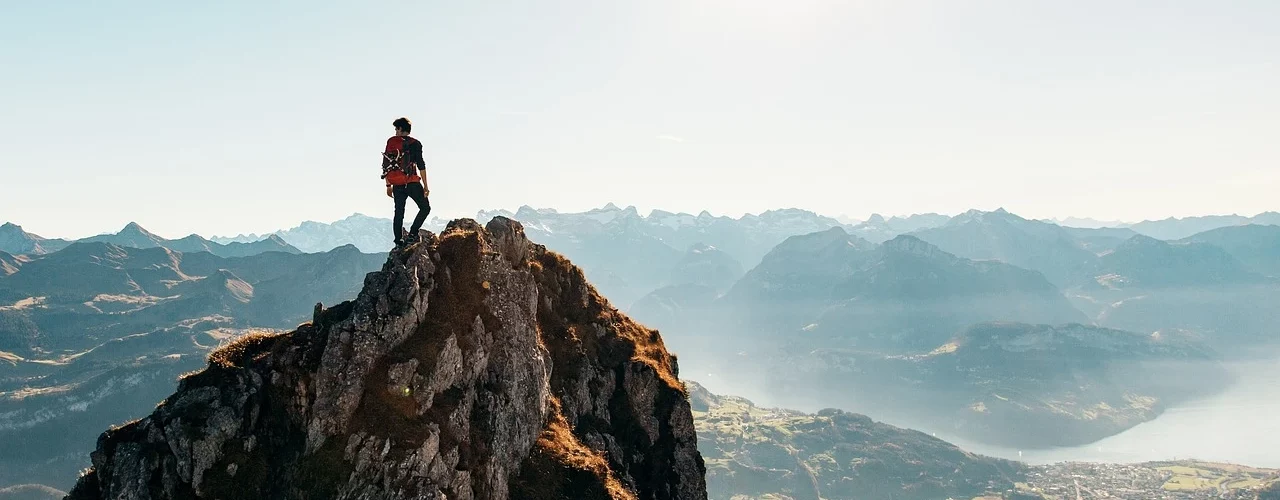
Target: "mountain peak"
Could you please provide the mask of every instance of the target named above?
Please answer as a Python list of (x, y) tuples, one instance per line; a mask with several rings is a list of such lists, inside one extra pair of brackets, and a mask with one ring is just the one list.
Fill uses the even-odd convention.
[(814, 216), (818, 214), (808, 210), (797, 208), (782, 208), (778, 209), (766, 210), (760, 214), (761, 217), (776, 216)]
[(970, 209), (952, 218), (947, 224), (949, 226), (957, 226), (966, 224), (972, 222), (981, 222), (985, 212), (975, 209)]
[(33, 241), (40, 240), (41, 238), (25, 231), (22, 226), (9, 222), (7, 222), (0, 226), (0, 237), (2, 237), (6, 240), (11, 240), (16, 241), (20, 240), (25, 241)]
[(137, 222), (130, 222), (116, 234), (121, 235), (136, 235), (148, 237), (155, 237), (155, 235), (144, 228)]
[(886, 242), (881, 245), (887, 250), (895, 252), (930, 257), (947, 256), (954, 257), (938, 248), (938, 247), (922, 240), (915, 236), (909, 235), (900, 235)]
[(1169, 246), (1168, 242), (1141, 234), (1135, 234), (1120, 244), (1116, 249), (1155, 248), (1161, 248)]
[(60, 239), (48, 239), (25, 231), (22, 226), (9, 222), (0, 225), (0, 250), (15, 255), (37, 255), (49, 253), (65, 248), (68, 242)]
[(1000, 223), (998, 222), (1011, 223), (1018, 223), (1025, 222), (1027, 220), (1002, 208), (998, 208), (993, 211), (984, 211), (976, 209), (969, 210), (951, 219), (946, 225), (949, 226), (958, 226), (972, 223), (983, 224)]
[(522, 205), (515, 213), (516, 217), (521, 220), (535, 220), (539, 218), (543, 215), (553, 215), (559, 213), (554, 209), (535, 209), (534, 207), (527, 205)]
[[(841, 226), (834, 226), (822, 231), (789, 237), (780, 244), (774, 247), (763, 259), (767, 262), (783, 263), (787, 266), (792, 265), (785, 263), (799, 261), (809, 264), (828, 257), (843, 261), (851, 253), (858, 253), (874, 249), (875, 245), (859, 237), (852, 235)], [(825, 254), (827, 257), (817, 257)]]
[(317, 305), (314, 320), (285, 335), (245, 337), (211, 355), (207, 369), (181, 379), (178, 389), (148, 417), (109, 431), (99, 439), (92, 470), (82, 477), (69, 498), (301, 497), (322, 498), (465, 498), (706, 499), (705, 467), (698, 451), (689, 404), (672, 357), (657, 333), (631, 321), (596, 293), (579, 270), (562, 257), (528, 241), (520, 223), (499, 216), (483, 227), (471, 219), (452, 221), (444, 231), (406, 249), (392, 251), (380, 272), (370, 273), (357, 299), (325, 309)]

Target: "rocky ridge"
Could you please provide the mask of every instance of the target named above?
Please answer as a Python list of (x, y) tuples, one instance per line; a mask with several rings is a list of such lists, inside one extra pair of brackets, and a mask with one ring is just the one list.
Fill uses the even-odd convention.
[(580, 270), (558, 255), (528, 241), (520, 224), (499, 216), (483, 228), (471, 220), (454, 221), (439, 237), (428, 233), (421, 244), (393, 252), (381, 271), (369, 274), (359, 298), (325, 309), (318, 306), (312, 321), (287, 334), (249, 336), (213, 354), (206, 370), (187, 375), (151, 416), (103, 433), (92, 456), (93, 468), (79, 480), (69, 499), (207, 498), (692, 499), (706, 499), (704, 462), (698, 452), (690, 406), (675, 363), (658, 334), (621, 315), (588, 284)]

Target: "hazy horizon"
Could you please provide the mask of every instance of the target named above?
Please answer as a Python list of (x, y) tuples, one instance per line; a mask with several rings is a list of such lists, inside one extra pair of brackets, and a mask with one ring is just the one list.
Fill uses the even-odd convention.
[(340, 4), (317, 2), (110, 5), (76, 0), (53, 9), (41, 4), (13, 5), (0, 22), (5, 118), (0, 123), (0, 219), (19, 221), (34, 233), (58, 237), (114, 231), (133, 219), (159, 234), (267, 232), (306, 220), (333, 220), (354, 213), (390, 214), (374, 160), (398, 115), (409, 115), (426, 147), (436, 215), (449, 219), (492, 207), (551, 206), (574, 212), (626, 199), (673, 211), (738, 214), (785, 206), (852, 216), (1004, 208), (1029, 218), (1078, 217), (1130, 221), (1212, 213), (1255, 213), (1273, 209), (1280, 157), (1279, 32), (1273, 28), (1280, 4), (1258, 0), (1222, 4), (1178, 0), (1153, 5), (1003, 0), (980, 3), (805, 0), (783, 3), (714, 0), (607, 3), (566, 0), (535, 4)]
[[(210, 233), (191, 230), (172, 232), (157, 231), (140, 219), (131, 219), (115, 227), (96, 232), (65, 235), (48, 234), (35, 230), (20, 220), (0, 220), (0, 224), (12, 223), (22, 227), (24, 231), (46, 238), (59, 238), (71, 240), (116, 233), (129, 224), (136, 223), (149, 232), (168, 239), (177, 239), (195, 234), (207, 238), (229, 238), (252, 235), (264, 236), (280, 231), (296, 228), (305, 223), (332, 224), (355, 216), (390, 219), (389, 214), (353, 212), (347, 215), (325, 220), (305, 219), (264, 231), (236, 231), (225, 233)], [(1032, 220), (1048, 221), (1071, 227), (1066, 222), (1075, 219), (1110, 224), (1102, 227), (1123, 227), (1143, 222), (1157, 221), (1172, 218), (1184, 219), (1195, 217), (1224, 217), (1235, 216), (1252, 217), (1266, 213), (1276, 213), (1274, 210), (1255, 213), (1209, 214), (1199, 214), (1182, 217), (1167, 217), (1134, 221), (1071, 216), (1030, 218), (1002, 206), (989, 209), (969, 209), (987, 212), (1004, 209), (1013, 214)], [(604, 208), (611, 204), (620, 209), (635, 208), (642, 217), (648, 217), (655, 211), (664, 211), (678, 214), (697, 215), (703, 211), (678, 212), (658, 207), (642, 210), (638, 206), (609, 202), (604, 205), (579, 211), (570, 211), (552, 207), (531, 207), (537, 210), (551, 209), (563, 214), (581, 213)], [(482, 212), (508, 211), (517, 212), (521, 207), (509, 208), (483, 208), (474, 213), (445, 218), (433, 212), (432, 218), (448, 221), (460, 218), (475, 218)], [(759, 215), (765, 212), (778, 210), (805, 209), (797, 207), (777, 207), (754, 213), (723, 214), (705, 210), (713, 216), (738, 219), (750, 215)], [(967, 211), (953, 213), (933, 213), (888, 214), (874, 213), (888, 219), (895, 217), (907, 217), (933, 214), (953, 217), (962, 214)], [(813, 212), (818, 215), (835, 219), (851, 219), (847, 214), (833, 214)], [(866, 217), (853, 218), (847, 224), (854, 225), (867, 221)]]

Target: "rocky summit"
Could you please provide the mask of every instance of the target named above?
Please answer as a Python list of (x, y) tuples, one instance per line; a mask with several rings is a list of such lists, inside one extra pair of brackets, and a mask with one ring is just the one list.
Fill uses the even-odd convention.
[(527, 240), (520, 224), (499, 216), (484, 227), (469, 219), (452, 222), (439, 236), (426, 233), (421, 243), (393, 251), (381, 271), (368, 274), (359, 298), (326, 309), (317, 305), (313, 320), (286, 334), (246, 336), (212, 354), (205, 370), (183, 376), (176, 390), (150, 416), (103, 433), (92, 456), (93, 467), (77, 482), (70, 499), (267, 498), (329, 499), (706, 499), (705, 465), (698, 451), (688, 395), (677, 377), (677, 365), (658, 333), (628, 319), (598, 294), (578, 269), (561, 256)]

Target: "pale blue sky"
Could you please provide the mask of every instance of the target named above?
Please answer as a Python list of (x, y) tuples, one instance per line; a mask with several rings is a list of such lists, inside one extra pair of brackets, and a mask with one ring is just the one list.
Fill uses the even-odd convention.
[(132, 219), (165, 236), (259, 232), (359, 213), (389, 215), (375, 158), (396, 116), (409, 115), (426, 147), (438, 216), (468, 216), (483, 208), (514, 208), (522, 204), (577, 210), (606, 204), (736, 215), (787, 206), (856, 216), (1003, 207), (1029, 217), (1081, 216), (1128, 219), (1280, 209), (1280, 3), (1273, 0), (1204, 1), (860, 0), (599, 0), (341, 2), (107, 2), (71, 0), (56, 2), (5, 2), (0, 21), (0, 217), (47, 236), (66, 237), (114, 231)]

